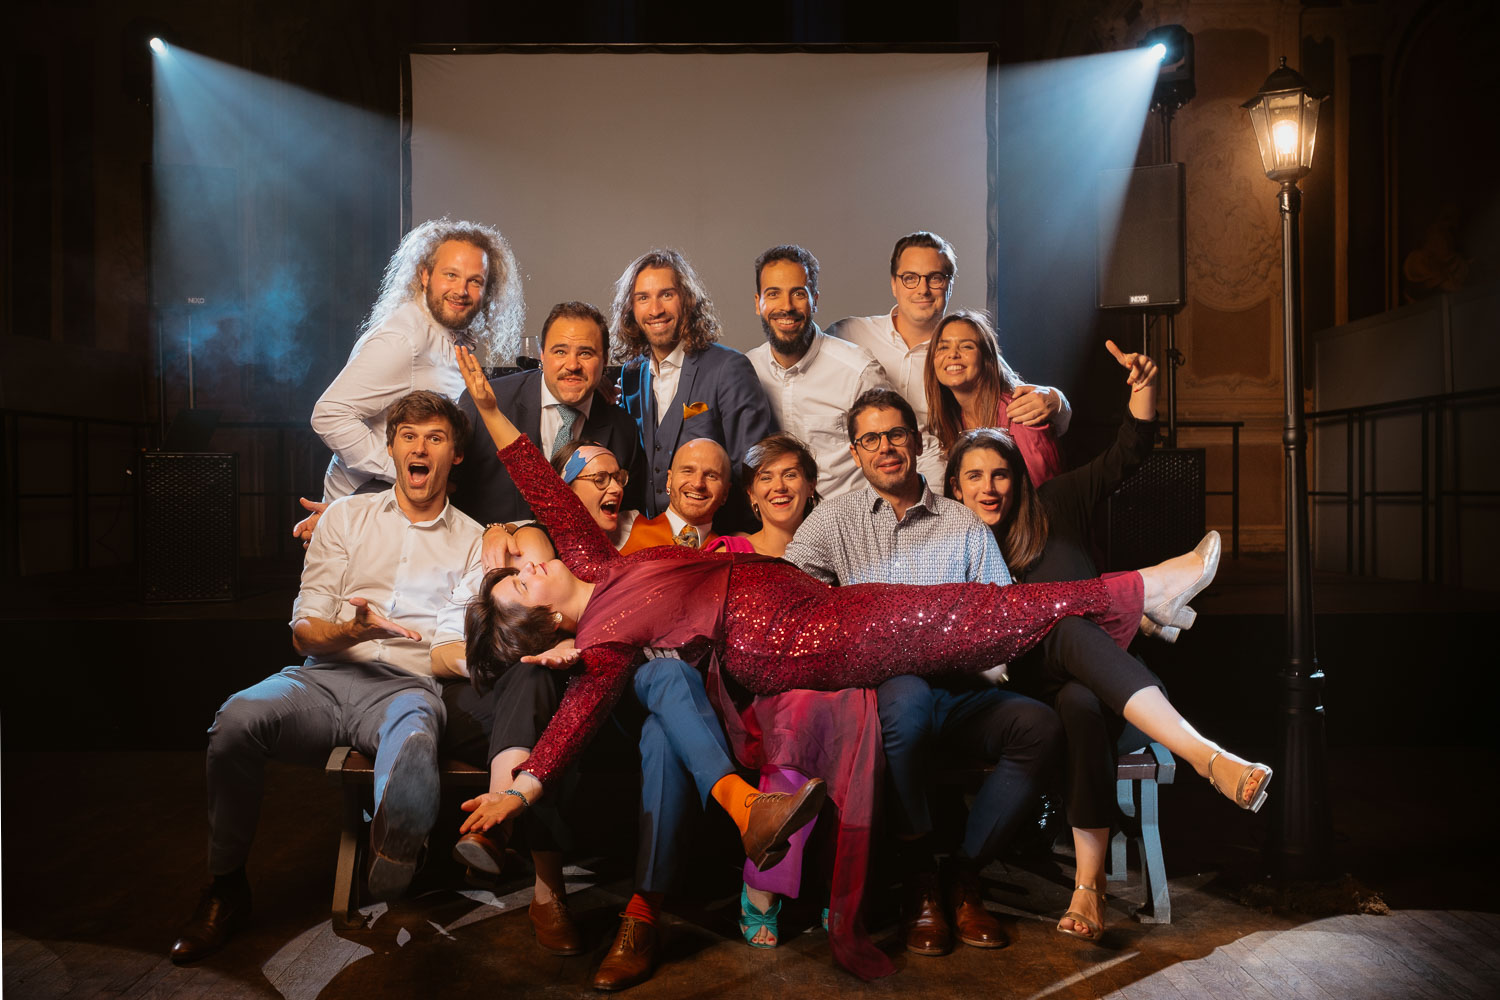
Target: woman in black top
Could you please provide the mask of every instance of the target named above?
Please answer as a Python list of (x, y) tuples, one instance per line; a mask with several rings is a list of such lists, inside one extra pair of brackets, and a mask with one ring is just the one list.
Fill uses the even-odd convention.
[[(1240, 759), (1201, 737), (1168, 701), (1157, 677), (1092, 622), (1068, 618), (1009, 669), (1018, 682), (1051, 702), (1063, 721), (1068, 740), (1068, 815), (1073, 829), (1077, 862), (1076, 892), (1057, 930), (1093, 941), (1103, 932), (1105, 858), (1115, 807), (1115, 762), (1118, 745), (1143, 746), (1151, 739), (1163, 744), (1244, 809), (1258, 810), (1264, 800), (1272, 769)], [(1006, 431), (985, 427), (965, 432), (952, 449), (945, 476), (947, 495), (966, 504), (993, 529), (1015, 580), (1030, 582), (1078, 580), (1099, 575), (1090, 554), (1089, 535), (1094, 509), (1149, 454), (1155, 433), (1156, 367), (1148, 356), (1123, 353), (1109, 341), (1106, 346), (1128, 373), (1132, 401), (1114, 443), (1089, 463), (1033, 488), (1019, 449)], [(1212, 531), (1199, 546), (1200, 555), (1218, 561), (1218, 534)], [(1175, 629), (1162, 637), (1175, 640)]]

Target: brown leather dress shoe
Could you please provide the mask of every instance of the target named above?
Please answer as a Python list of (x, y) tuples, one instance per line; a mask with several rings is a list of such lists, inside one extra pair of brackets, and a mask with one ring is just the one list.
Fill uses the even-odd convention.
[(953, 927), (958, 939), (967, 945), (982, 948), (1002, 948), (1008, 943), (1008, 939), (998, 919), (985, 908), (977, 873), (968, 871), (954, 872), (949, 882), (947, 899), (953, 916)]
[(176, 964), (186, 964), (208, 956), (221, 948), (249, 915), (251, 908), (251, 897), (247, 888), (242, 895), (215, 895), (211, 886), (206, 888), (192, 917), (182, 928), (170, 951), (171, 960)]
[(908, 886), (908, 902), (903, 924), (903, 938), (906, 949), (918, 955), (939, 956), (948, 954), (953, 948), (953, 932), (942, 907), (935, 875), (929, 874), (916, 877)]
[(579, 955), (583, 949), (579, 933), (564, 899), (555, 896), (548, 903), (541, 903), (534, 898), (528, 907), (528, 913), (535, 935), (538, 946), (550, 953), (562, 956)]
[(826, 784), (822, 779), (814, 778), (805, 783), (796, 793), (764, 793), (756, 795), (750, 800), (749, 822), (741, 840), (747, 857), (761, 872), (772, 867), (784, 858), (789, 849), (788, 838), (816, 816), (826, 797)]
[(508, 839), (499, 825), (483, 832), (470, 832), (459, 837), (452, 851), (452, 859), (477, 871), (492, 875), (498, 875), (503, 871), (506, 861), (506, 846)]
[(623, 990), (648, 980), (653, 973), (657, 960), (658, 938), (657, 928), (647, 921), (622, 913), (622, 922), (610, 950), (601, 963), (592, 981), (593, 988), (608, 991)]

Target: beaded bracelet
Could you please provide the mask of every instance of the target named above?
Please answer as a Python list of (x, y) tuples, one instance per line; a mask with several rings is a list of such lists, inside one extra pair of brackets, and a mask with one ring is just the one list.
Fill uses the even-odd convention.
[(502, 794), (514, 796), (520, 799), (525, 807), (529, 808), (531, 804), (524, 794), (513, 788), (506, 789)]

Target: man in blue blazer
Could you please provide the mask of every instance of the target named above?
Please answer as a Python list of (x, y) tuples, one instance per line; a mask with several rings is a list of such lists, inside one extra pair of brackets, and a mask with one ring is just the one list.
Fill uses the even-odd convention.
[[(626, 509), (638, 509), (645, 489), (645, 466), (636, 422), (600, 390), (610, 343), (606, 319), (594, 305), (581, 302), (565, 302), (554, 307), (543, 325), (541, 369), (516, 373), (491, 380), (500, 409), (548, 456), (569, 440), (590, 440), (610, 449), (629, 476), (625, 497)], [(463, 476), (454, 478), (456, 489), (452, 499), (455, 506), (483, 524), (492, 525), (532, 518), (531, 510), (506, 472), (481, 422), (473, 425)], [(458, 401), (459, 408), (474, 421), (478, 412), (468, 391)], [(496, 528), (486, 531), (486, 549), (501, 530)]]
[[(616, 284), (613, 313), (622, 362), (619, 402), (640, 427), (645, 457), (646, 490), (643, 509), (648, 516), (656, 516), (668, 507), (666, 476), (674, 453), (681, 444), (697, 438), (710, 438), (724, 446), (737, 473), (747, 448), (778, 428), (771, 407), (749, 360), (742, 353), (716, 343), (722, 331), (711, 300), (691, 265), (677, 250), (653, 250), (630, 263)], [(731, 504), (742, 499), (737, 488), (731, 492)]]

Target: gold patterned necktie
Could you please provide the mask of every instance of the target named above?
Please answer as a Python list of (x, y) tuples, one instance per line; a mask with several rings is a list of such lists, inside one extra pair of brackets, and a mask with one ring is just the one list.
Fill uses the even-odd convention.
[(688, 524), (674, 537), (675, 544), (695, 548), (699, 547), (700, 539), (698, 531), (695, 526)]

